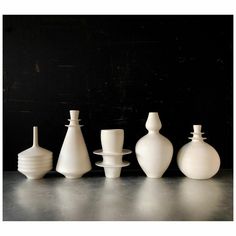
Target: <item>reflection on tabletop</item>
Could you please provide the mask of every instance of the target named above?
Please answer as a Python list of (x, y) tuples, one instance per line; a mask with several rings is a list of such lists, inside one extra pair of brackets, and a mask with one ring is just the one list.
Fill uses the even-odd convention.
[(226, 183), (220, 178), (214, 178), (207, 180), (194, 180), (184, 177), (165, 177), (158, 179), (147, 178), (142, 176), (132, 177), (123, 177), (115, 179), (110, 179), (102, 177), (87, 177), (72, 180), (61, 177), (51, 177), (38, 180), (28, 180), (18, 175), (13, 182), (8, 184), (8, 190), (4, 192), (4, 219), (9, 220), (232, 220), (231, 197), (231, 190), (226, 194), (225, 187), (232, 188), (230, 183)]

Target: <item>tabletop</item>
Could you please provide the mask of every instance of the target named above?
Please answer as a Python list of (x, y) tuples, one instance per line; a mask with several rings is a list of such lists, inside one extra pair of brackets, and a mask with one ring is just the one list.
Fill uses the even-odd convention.
[(221, 170), (216, 176), (208, 180), (193, 180), (183, 176), (178, 176), (174, 174), (165, 176), (159, 179), (151, 179), (141, 175), (129, 174), (116, 179), (109, 179), (100, 174), (87, 175), (79, 179), (67, 179), (55, 172), (50, 172), (43, 179), (37, 180), (28, 180), (21, 173), (14, 171), (4, 172), (3, 177), (3, 220), (6, 221), (233, 221), (233, 177), (232, 170)]

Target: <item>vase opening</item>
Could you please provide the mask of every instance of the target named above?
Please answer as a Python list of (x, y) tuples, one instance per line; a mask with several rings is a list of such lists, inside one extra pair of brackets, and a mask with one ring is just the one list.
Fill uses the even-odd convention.
[(104, 132), (119, 132), (124, 130), (122, 129), (104, 129), (100, 131)]

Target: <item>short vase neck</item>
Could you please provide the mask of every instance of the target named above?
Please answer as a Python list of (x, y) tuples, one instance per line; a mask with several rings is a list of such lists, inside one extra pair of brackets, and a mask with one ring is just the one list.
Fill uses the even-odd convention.
[(192, 142), (204, 142), (204, 138), (200, 139), (193, 139), (191, 136), (190, 140), (191, 138)]
[(204, 138), (205, 139), (207, 138), (202, 137), (202, 134), (205, 134), (202, 132), (201, 131), (202, 126), (200, 125), (193, 125), (193, 129), (194, 131), (190, 133), (194, 135), (188, 139), (191, 139), (192, 141), (193, 142), (204, 142)]
[(152, 135), (159, 134), (159, 131), (157, 130), (148, 130), (148, 134), (154, 134)]

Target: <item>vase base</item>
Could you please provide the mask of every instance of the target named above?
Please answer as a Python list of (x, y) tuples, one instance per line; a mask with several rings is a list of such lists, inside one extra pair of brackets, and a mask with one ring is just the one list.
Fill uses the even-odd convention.
[(120, 178), (120, 176), (107, 176), (107, 175), (104, 177), (111, 179), (113, 179)]
[(121, 167), (105, 167), (104, 169), (106, 178), (119, 178), (121, 173)]
[(77, 172), (73, 171), (69, 171), (61, 170), (58, 168), (56, 168), (56, 171), (61, 174), (66, 178), (71, 179), (77, 179), (82, 177), (83, 175), (91, 170), (91, 168), (90, 168), (86, 170), (81, 170), (79, 173), (79, 171)]
[(65, 178), (70, 179), (77, 179), (82, 177), (82, 175), (75, 175), (77, 176), (71, 175), (65, 175)]
[(41, 176), (34, 176), (36, 177), (32, 176), (27, 176), (26, 175), (27, 179), (32, 180), (36, 180), (41, 179), (45, 176), (43, 175), (39, 175)]
[(161, 176), (157, 176), (147, 175), (148, 178), (159, 179), (157, 178), (162, 178), (162, 174)]
[(208, 177), (190, 177), (186, 175), (187, 178), (194, 180), (207, 180), (212, 178), (214, 176)]

